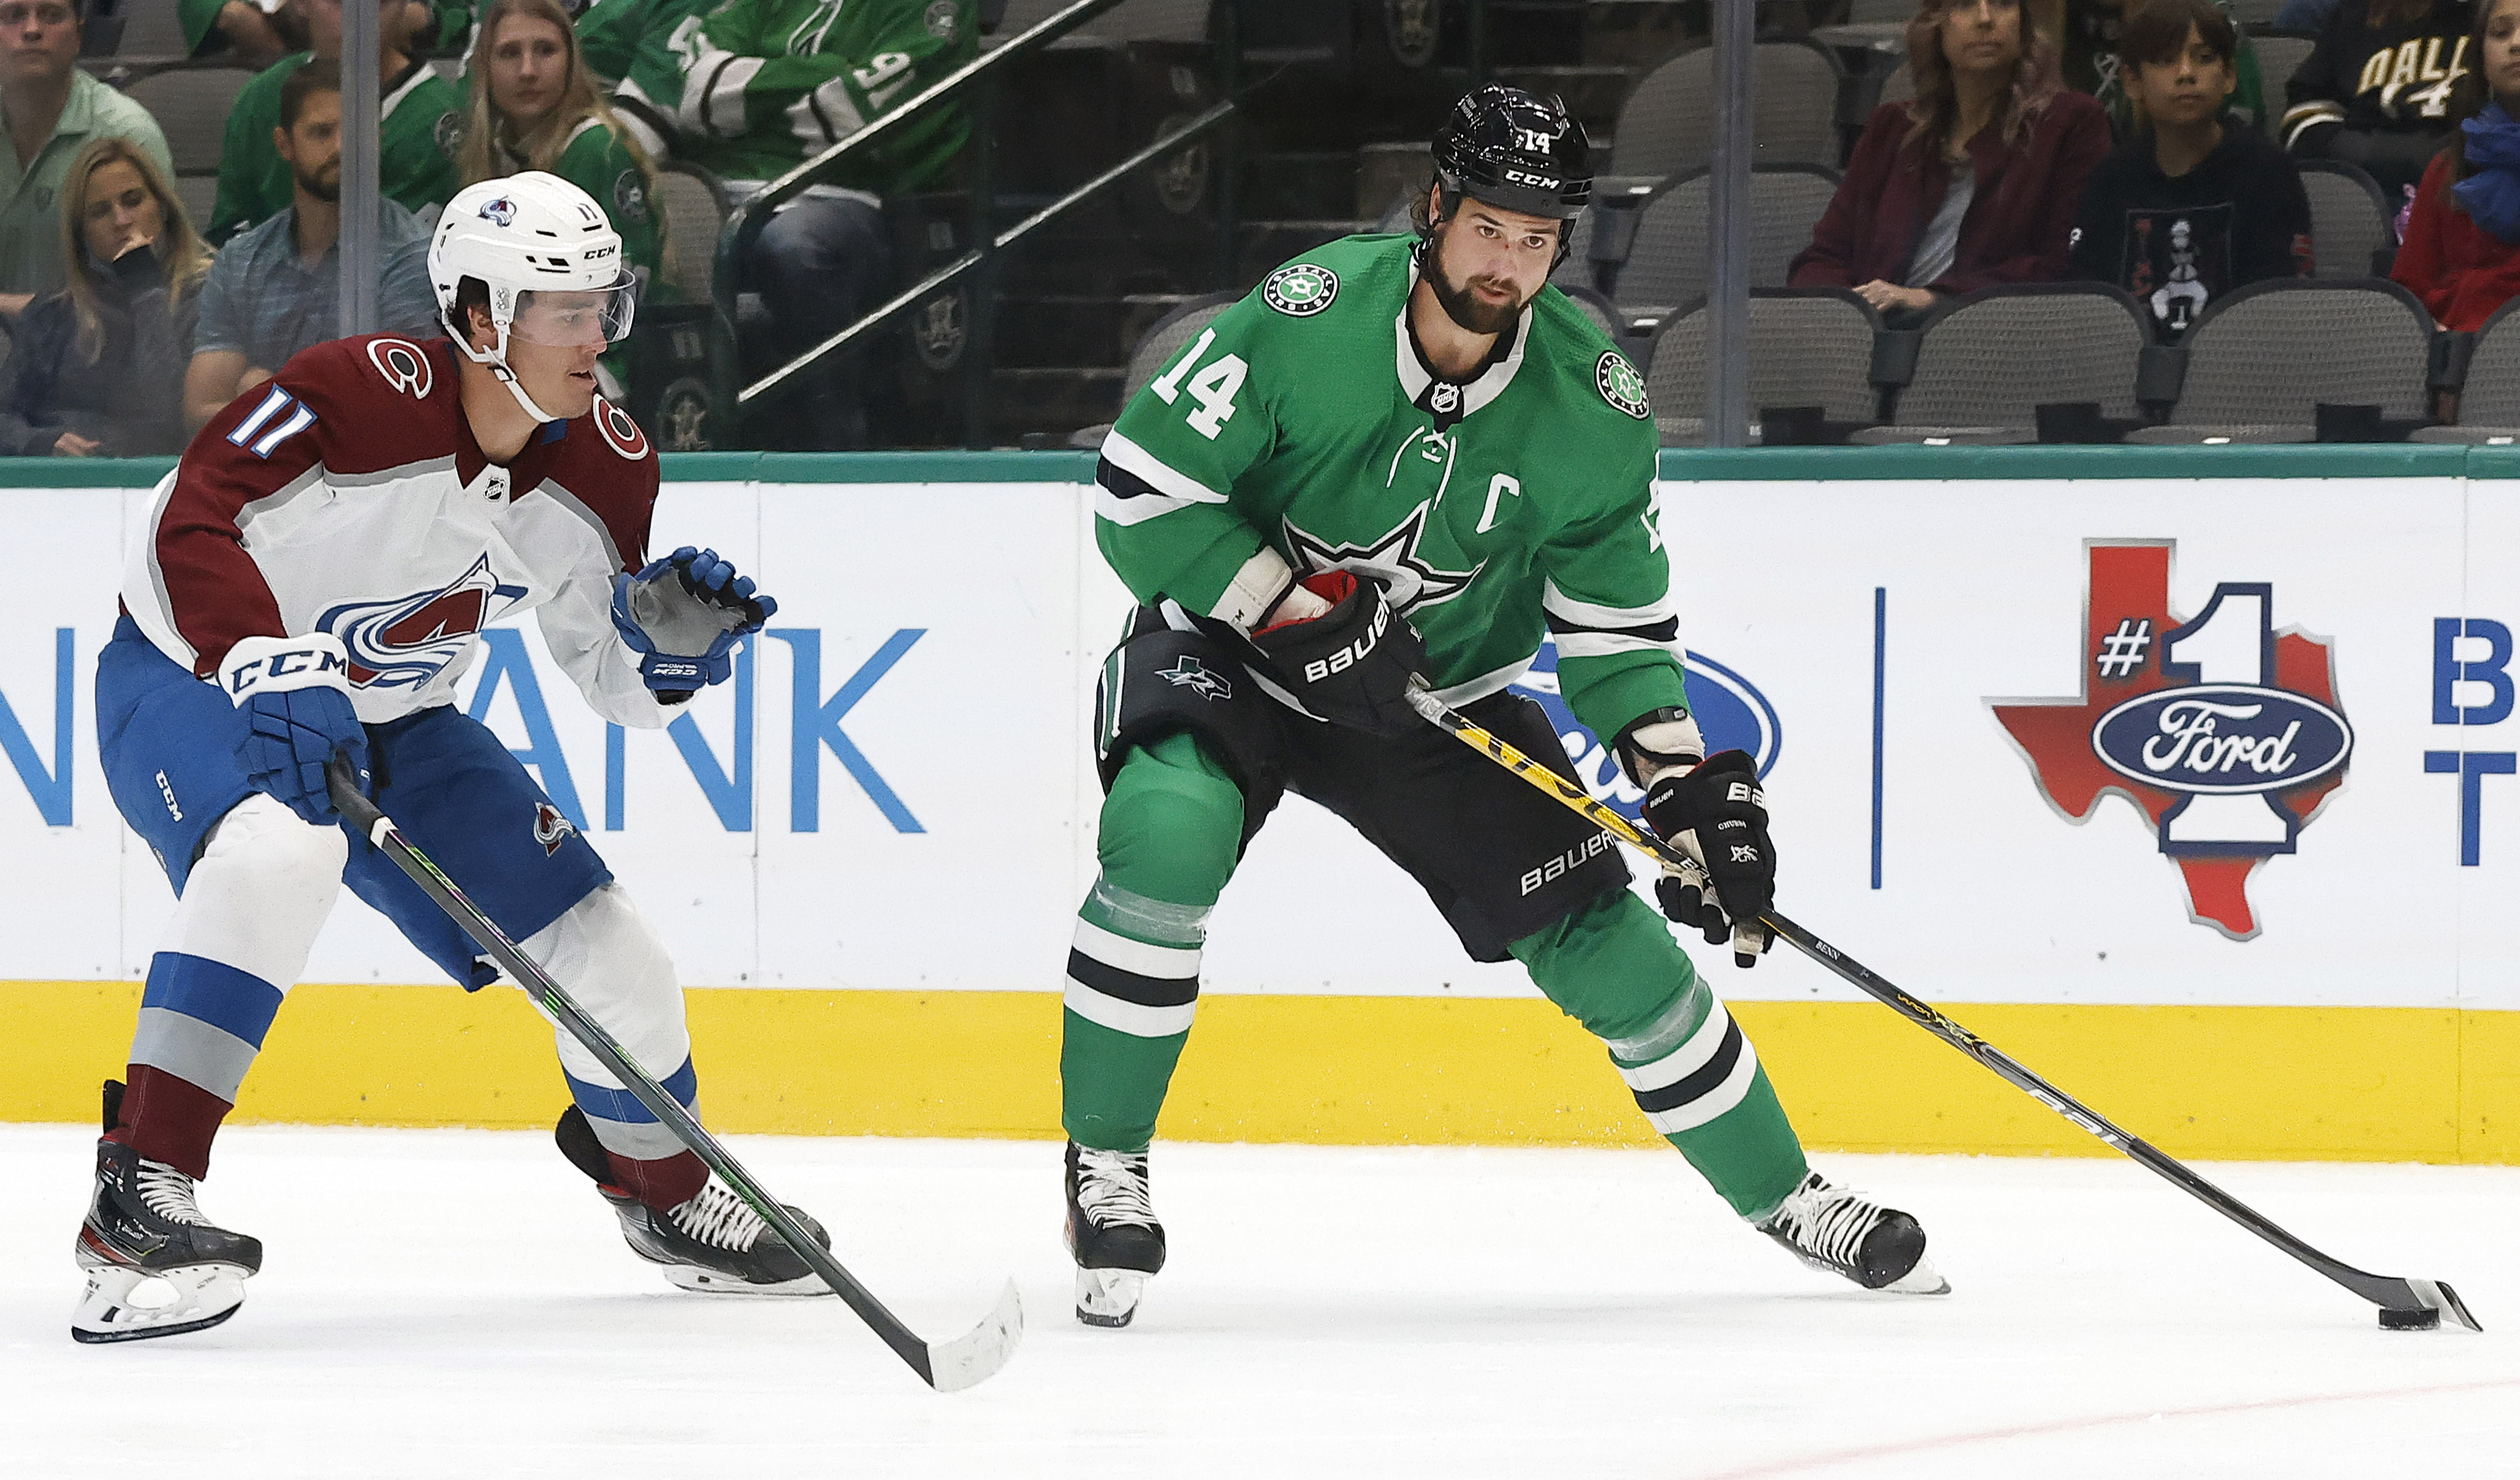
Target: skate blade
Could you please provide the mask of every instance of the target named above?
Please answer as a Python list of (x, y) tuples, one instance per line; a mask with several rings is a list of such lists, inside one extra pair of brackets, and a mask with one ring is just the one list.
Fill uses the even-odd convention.
[(1105, 1328), (1121, 1328), (1131, 1324), (1148, 1278), (1143, 1272), (1115, 1269), (1078, 1269), (1075, 1289), (1076, 1318), (1085, 1324)]
[(1939, 1274), (1929, 1260), (1920, 1256), (1915, 1266), (1898, 1279), (1880, 1288), (1885, 1292), (1898, 1294), (1936, 1295), (1948, 1294), (1951, 1289), (1949, 1282)]
[(126, 1266), (83, 1260), (88, 1285), (73, 1312), (70, 1334), (77, 1343), (99, 1344), (176, 1335), (207, 1329), (228, 1320), (242, 1304), (248, 1272), (235, 1265), (211, 1264), (177, 1268), (156, 1275)]
[(810, 1297), (833, 1294), (832, 1288), (820, 1277), (810, 1273), (790, 1280), (768, 1283), (749, 1282), (712, 1271), (682, 1264), (661, 1265), (666, 1278), (677, 1287), (697, 1293), (720, 1295), (789, 1297)]

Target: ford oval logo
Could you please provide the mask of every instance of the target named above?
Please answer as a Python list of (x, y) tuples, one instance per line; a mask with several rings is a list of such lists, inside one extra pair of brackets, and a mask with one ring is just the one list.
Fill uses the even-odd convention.
[(2092, 733), (2094, 749), (2106, 765), (2123, 776), (2162, 790), (2205, 794), (2251, 794), (2290, 789), (2343, 765), (2354, 743), (2351, 728), (2339, 712), (2301, 695), (2250, 685), (2201, 684), (2157, 690), (2115, 706), (2100, 717)]

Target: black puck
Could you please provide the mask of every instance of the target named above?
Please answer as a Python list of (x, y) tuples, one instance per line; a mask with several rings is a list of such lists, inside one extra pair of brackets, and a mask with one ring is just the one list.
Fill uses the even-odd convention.
[(2438, 1328), (2441, 1321), (2441, 1311), (2431, 1308), (2422, 1308), (2408, 1310), (2384, 1308), (2379, 1311), (2379, 1323), (2382, 1329), (2399, 1330), (2425, 1330)]

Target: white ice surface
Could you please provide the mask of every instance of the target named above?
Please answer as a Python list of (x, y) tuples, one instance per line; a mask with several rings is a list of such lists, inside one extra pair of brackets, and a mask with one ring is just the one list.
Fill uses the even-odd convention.
[(204, 1334), (89, 1349), (67, 1337), (91, 1133), (67, 1126), (1, 1126), (0, 1475), (22, 1477), (921, 1476), (1426, 1477), (2520, 1476), (2520, 1169), (2227, 1164), (2202, 1170), (2318, 1246), (2370, 1270), (2453, 1281), (2488, 1330), (2382, 1333), (2370, 1309), (2124, 1161), (1819, 1156), (1819, 1165), (1919, 1214), (1955, 1294), (1935, 1300), (1869, 1295), (1803, 1268), (1732, 1219), (1676, 1155), (1646, 1152), (1158, 1145), (1154, 1186), (1175, 1250), (1132, 1330), (1086, 1331), (1071, 1321), (1055, 1144), (739, 1139), (735, 1147), (776, 1191), (829, 1223), (845, 1264), (917, 1328), (939, 1340), (978, 1319), (1005, 1275), (1019, 1280), (1031, 1328), (1009, 1369), (968, 1394), (930, 1394), (834, 1300), (747, 1301), (677, 1293), (625, 1251), (603, 1205), (540, 1135), (241, 1128), (222, 1136), (205, 1208), (267, 1244), (267, 1266), (236, 1319)]

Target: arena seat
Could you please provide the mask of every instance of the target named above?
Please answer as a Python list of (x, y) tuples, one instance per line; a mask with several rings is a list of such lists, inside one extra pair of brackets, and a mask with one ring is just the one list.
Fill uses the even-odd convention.
[(2385, 275), (2394, 254), (2395, 234), (2391, 210), (2378, 184), (2361, 167), (2342, 161), (2312, 159), (2298, 161), (2301, 179), (2311, 206), (2317, 278), (2351, 279)]
[(2169, 444), (2236, 441), (2398, 440), (2426, 420), (2434, 325), (2414, 294), (2387, 280), (2273, 280), (2248, 285), (2209, 303), (2177, 347), (2169, 349), (2185, 367), (2168, 424), (2132, 432), (2129, 441)]
[(713, 266), (721, 230), (728, 213), (724, 189), (710, 173), (691, 164), (677, 163), (658, 168), (655, 179), (656, 202), (665, 223), (669, 253), (667, 276), (685, 301), (701, 302), (711, 299)]
[[(1701, 167), (1673, 180), (1642, 208), (1627, 254), (1612, 267), (1610, 295), (1633, 321), (1658, 320), (1708, 292), (1712, 256), (1708, 202), (1710, 185), (1707, 171)], [(1839, 178), (1834, 169), (1798, 164), (1757, 167), (1751, 175), (1749, 251), (1750, 285), (1754, 288), (1785, 287), (1789, 263), (1811, 241), (1813, 229), (1834, 194)]]
[(2115, 441), (2141, 422), (2136, 382), (2150, 333), (2141, 307), (2123, 290), (2096, 284), (2003, 285), (1946, 299), (1929, 312), (1918, 332), (1913, 368), (1895, 394), (1890, 425), (1857, 434), (1863, 443)]
[(2456, 425), (2420, 428), (2410, 435), (2409, 440), (2479, 445), (2512, 445), (2520, 442), (2520, 299), (2514, 299), (2496, 311), (2474, 334), (2460, 382)]
[[(1757, 289), (1750, 296), (1750, 410), (1754, 444), (1835, 442), (1875, 422), (1878, 394), (1870, 374), (1880, 320), (1873, 310), (1851, 291), (1838, 289)], [(1665, 446), (1702, 446), (1709, 357), (1709, 316), (1701, 300), (1676, 315), (1655, 334), (1646, 362), (1647, 390), (1660, 438)]]
[[(1663, 179), (1705, 165), (1712, 154), (1714, 126), (1713, 50), (1702, 48), (1673, 58), (1644, 75), (1621, 106), (1604, 177)], [(1841, 69), (1828, 48), (1800, 39), (1758, 43), (1754, 49), (1754, 136), (1758, 165), (1800, 164), (1833, 167), (1840, 161), (1839, 137), (1834, 123)]]

